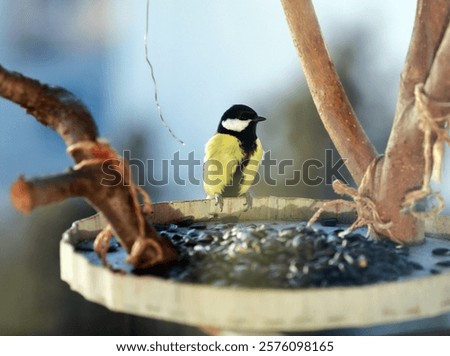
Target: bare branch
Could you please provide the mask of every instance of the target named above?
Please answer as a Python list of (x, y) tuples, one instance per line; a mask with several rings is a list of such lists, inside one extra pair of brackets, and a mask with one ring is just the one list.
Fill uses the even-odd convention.
[[(20, 177), (11, 188), (11, 196), (13, 204), (18, 210), (27, 213), (40, 206), (64, 200), (72, 197), (81, 196), (86, 198), (97, 210), (102, 212), (119, 238), (122, 245), (130, 253), (139, 234), (139, 228), (138, 216), (141, 212), (136, 210), (132, 204), (128, 205), (124, 203), (132, 200), (131, 192), (122, 185), (123, 174), (115, 170), (105, 170), (104, 165), (115, 164), (107, 162), (87, 166), (62, 174), (49, 177), (34, 179), (27, 181)], [(158, 242), (162, 248), (155, 252), (155, 248), (149, 249), (139, 256), (139, 263), (136, 267), (145, 268), (158, 263), (165, 263), (176, 259), (177, 253), (167, 239), (160, 237), (151, 225), (145, 224), (145, 235), (147, 239), (152, 239)], [(104, 184), (109, 181), (109, 185)]]
[[(450, 42), (449, 35), (450, 2), (446, 0), (418, 0), (416, 18), (410, 47), (403, 71), (400, 92), (393, 127), (384, 158), (379, 159), (373, 167), (371, 183), (360, 188), (360, 196), (369, 199), (373, 204), (373, 210), (384, 224), (374, 226), (376, 232), (399, 242), (417, 242), (423, 239), (423, 227), (416, 214), (406, 212), (402, 210), (406, 194), (419, 191), (423, 192), (425, 170), (424, 147), (424, 134), (419, 124), (419, 120), (423, 115), (414, 95), (416, 86), (424, 84), (425, 94), (430, 102), (434, 102), (437, 108), (427, 108), (427, 115), (433, 111), (432, 117), (447, 117), (450, 97), (450, 79), (448, 75), (450, 67)], [(359, 185), (366, 169), (374, 160), (376, 153), (368, 141), (349, 104), (324, 45), (311, 0), (282, 0), (285, 11), (313, 98), (329, 135), (343, 157), (350, 158), (346, 165)], [(434, 145), (437, 136), (434, 132), (427, 140), (427, 146)], [(427, 157), (427, 168), (431, 165)]]
[(46, 126), (50, 127), (59, 133), (64, 140), (67, 146), (80, 141), (94, 141), (98, 135), (97, 128), (91, 115), (85, 106), (71, 92), (59, 87), (51, 87), (29, 78), (15, 72), (11, 72), (0, 66), (0, 96), (1, 96), (25, 108), (27, 112), (32, 115), (40, 122)]
[(434, 59), (435, 55), (448, 24), (450, 13), (450, 2), (447, 0), (418, 0), (415, 21), (411, 40), (407, 56), (402, 73), (402, 77), (396, 116), (397, 120), (401, 117), (398, 113), (404, 111), (404, 107), (414, 96), (414, 89), (416, 84), (425, 82)]
[[(448, 22), (445, 34), (437, 51), (428, 77), (425, 83), (425, 90), (430, 98), (437, 102), (450, 102), (450, 22)], [(442, 116), (448, 113), (449, 105), (445, 106), (440, 106), (439, 110), (444, 110), (444, 112), (434, 112), (436, 116)]]
[[(389, 232), (383, 231), (378, 231), (403, 242), (416, 242), (424, 239), (421, 223), (414, 214), (404, 213), (399, 209), (405, 202), (405, 196), (412, 192), (421, 190), (424, 185), (425, 160), (424, 151), (424, 133), (421, 129), (419, 123), (422, 114), (414, 97), (415, 86), (424, 83), (427, 96), (441, 102), (446, 102), (450, 101), (449, 79), (448, 75), (450, 62), (449, 30), (450, 2), (446, 0), (429, 1), (419, 0), (414, 29), (406, 63), (402, 75), (402, 80), (394, 123), (388, 143), (385, 157), (376, 189), (372, 192), (373, 198), (377, 201), (382, 219), (392, 221), (393, 225)], [(434, 109), (437, 116), (444, 115), (444, 105)], [(436, 139), (436, 134), (428, 140), (427, 145), (433, 145)]]
[(346, 165), (356, 182), (360, 183), (368, 166), (377, 157), (377, 152), (367, 137), (356, 116), (346, 95), (326, 48), (311, 0), (281, 0), (295, 45), (298, 51), (308, 85), (321, 119), (333, 142), (342, 157), (348, 159)]
[(67, 150), (77, 163), (71, 172), (54, 176), (27, 181), (21, 176), (11, 189), (12, 202), (19, 211), (28, 212), (39, 206), (56, 202), (75, 196), (84, 196), (97, 210), (102, 212), (120, 242), (130, 255), (130, 260), (138, 268), (147, 268), (155, 264), (171, 262), (177, 257), (176, 251), (167, 239), (158, 235), (156, 231), (146, 220), (139, 204), (139, 195), (143, 196), (145, 209), (151, 210), (150, 200), (142, 190), (133, 183), (129, 166), (110, 146), (106, 141), (97, 139), (97, 129), (92, 117), (86, 108), (73, 94), (62, 88), (51, 87), (17, 73), (10, 72), (0, 66), (0, 95), (22, 106), (42, 123), (58, 132), (68, 146)]

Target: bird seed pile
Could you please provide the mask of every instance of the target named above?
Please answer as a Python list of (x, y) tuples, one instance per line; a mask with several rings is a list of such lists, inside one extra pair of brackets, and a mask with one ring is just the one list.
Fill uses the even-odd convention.
[(306, 223), (292, 224), (265, 223), (261, 224), (207, 224), (195, 223), (188, 226), (181, 226), (173, 224), (156, 226), (161, 234), (167, 236), (180, 252), (180, 260), (178, 264), (156, 269), (151, 272), (165, 278), (188, 282), (227, 286), (274, 288), (300, 288), (362, 285), (384, 281), (393, 281), (424, 268), (419, 264), (408, 259), (409, 251), (408, 247), (397, 245), (389, 241), (369, 239), (357, 233), (352, 233), (342, 238), (338, 236), (342, 229), (334, 228), (325, 230), (306, 227)]

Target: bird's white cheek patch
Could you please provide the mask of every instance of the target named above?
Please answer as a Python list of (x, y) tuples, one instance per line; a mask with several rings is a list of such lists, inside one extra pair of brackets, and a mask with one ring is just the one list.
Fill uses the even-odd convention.
[(229, 119), (225, 119), (227, 120), (222, 121), (222, 126), (228, 130), (232, 131), (239, 132), (243, 131), (249, 124), (252, 120), (249, 120)]

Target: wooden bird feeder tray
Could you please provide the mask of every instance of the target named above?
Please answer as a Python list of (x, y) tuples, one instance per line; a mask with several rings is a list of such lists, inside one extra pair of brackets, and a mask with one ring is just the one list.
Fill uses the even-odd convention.
[[(138, 275), (114, 272), (107, 268), (92, 263), (73, 247), (76, 243), (88, 239), (94, 239), (97, 232), (103, 228), (106, 222), (100, 214), (76, 222), (64, 235), (60, 244), (61, 278), (88, 300), (102, 305), (114, 311), (196, 326), (210, 327), (244, 333), (264, 333), (306, 331), (335, 328), (365, 327), (436, 316), (450, 311), (450, 273), (423, 276), (419, 278), (407, 278), (394, 282), (387, 282), (355, 287), (340, 287), (297, 289), (276, 289), (217, 287), (209, 285), (178, 282), (149, 275)], [(224, 216), (238, 217), (240, 221), (306, 221), (324, 201), (299, 198), (254, 198), (254, 208), (244, 213), (242, 208), (244, 199), (236, 198), (225, 200), (224, 214), (219, 214), (218, 219)], [(154, 203), (154, 223), (177, 222), (181, 217), (192, 216), (199, 221), (211, 220), (211, 211), (218, 212), (212, 201), (208, 200)], [(418, 247), (430, 253), (430, 246), (437, 241), (440, 246), (450, 245), (450, 217), (437, 217), (425, 220), (426, 242)], [(328, 212), (328, 217), (336, 217), (340, 223), (351, 223), (355, 216), (348, 206), (336, 206), (334, 212)]]

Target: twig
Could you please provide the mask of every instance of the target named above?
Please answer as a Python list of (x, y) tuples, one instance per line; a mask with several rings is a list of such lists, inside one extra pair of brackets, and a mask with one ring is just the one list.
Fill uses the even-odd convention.
[[(126, 204), (131, 198), (130, 190), (124, 189), (122, 184), (103, 185), (102, 181), (119, 183), (123, 177), (119, 172), (112, 170), (107, 170), (102, 166), (116, 163), (114, 161), (85, 166), (80, 169), (49, 177), (26, 180), (21, 176), (11, 187), (11, 196), (13, 204), (18, 210), (27, 213), (40, 206), (58, 202), (76, 196), (85, 197), (93, 207), (102, 212), (111, 225), (120, 242), (129, 253), (131, 251), (136, 241), (136, 236), (139, 236), (138, 225), (139, 227), (138, 217), (141, 212), (135, 210), (134, 206)], [(146, 268), (158, 263), (168, 262), (177, 257), (168, 240), (157, 235), (156, 231), (149, 224), (145, 224), (145, 234), (146, 238), (154, 240), (162, 247), (158, 250), (149, 249), (141, 254), (139, 258), (138, 268)]]

